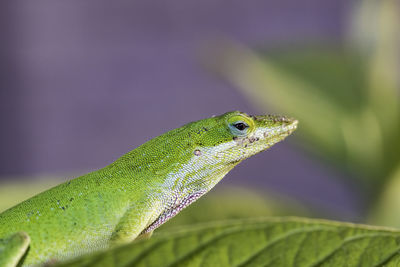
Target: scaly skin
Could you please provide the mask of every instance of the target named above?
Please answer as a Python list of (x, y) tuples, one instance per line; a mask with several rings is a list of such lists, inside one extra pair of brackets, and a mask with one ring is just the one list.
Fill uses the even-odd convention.
[[(193, 122), (164, 134), (149, 141), (123, 156), (109, 166), (64, 183), (37, 195), (7, 210), (0, 215), (0, 250), (0, 264), (12, 266), (24, 255), (30, 237), (30, 247), (23, 262), (24, 266), (68, 259), (89, 252), (132, 241), (141, 234), (149, 233), (215, 186), (232, 168), (245, 159), (268, 148), (288, 136), (297, 126), (296, 120), (275, 116), (252, 116), (236, 111), (226, 113), (222, 115)], [(18, 240), (13, 243), (6, 240)], [(14, 251), (14, 255), (6, 251)]]

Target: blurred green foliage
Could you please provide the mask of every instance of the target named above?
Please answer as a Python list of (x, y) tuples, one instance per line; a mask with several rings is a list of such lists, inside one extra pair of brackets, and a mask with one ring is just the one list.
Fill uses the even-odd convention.
[(208, 67), (237, 86), (252, 102), (262, 110), (281, 112), (297, 118), (300, 122), (297, 134), (305, 141), (303, 147), (311, 150), (316, 156), (347, 170), (356, 178), (360, 189), (367, 198), (368, 216), (375, 223), (400, 226), (400, 206), (400, 182), (392, 182), (400, 177), (400, 100), (399, 96), (400, 62), (400, 2), (393, 0), (374, 1), (367, 0), (354, 2), (354, 11), (349, 20), (347, 41), (340, 45), (325, 45), (304, 47), (271, 49), (254, 51), (233, 42), (224, 42), (213, 50), (207, 62)]

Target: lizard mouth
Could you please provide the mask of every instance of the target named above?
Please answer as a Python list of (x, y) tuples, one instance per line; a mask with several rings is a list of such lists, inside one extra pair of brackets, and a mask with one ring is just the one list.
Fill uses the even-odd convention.
[(282, 118), (284, 119), (281, 119), (282, 125), (272, 128), (274, 130), (270, 131), (265, 131), (264, 133), (264, 137), (266, 138), (276, 136), (281, 136), (285, 137), (289, 135), (297, 129), (298, 121), (299, 120), (283, 117)]
[[(255, 142), (264, 140), (268, 142), (268, 141), (275, 140), (276, 142), (281, 140), (296, 130), (298, 124), (298, 120), (290, 118), (279, 116), (275, 116), (270, 115), (266, 116), (257, 116), (259, 117), (252, 116), (257, 120), (266, 120), (274, 122), (277, 126), (272, 126), (260, 127), (250, 136), (242, 138), (233, 138), (238, 144), (246, 146)], [(283, 138), (279, 140), (276, 140), (276, 138)]]

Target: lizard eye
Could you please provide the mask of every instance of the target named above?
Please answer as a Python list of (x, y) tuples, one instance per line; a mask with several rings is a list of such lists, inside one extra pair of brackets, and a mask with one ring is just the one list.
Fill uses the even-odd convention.
[(245, 136), (247, 133), (249, 126), (246, 122), (242, 121), (236, 121), (232, 123), (228, 126), (231, 128), (231, 132), (235, 135), (238, 136)]
[(247, 135), (254, 130), (254, 121), (249, 117), (239, 114), (240, 115), (235, 115), (231, 117), (229, 117), (227, 121), (227, 125), (232, 135), (236, 137), (243, 137)]
[(246, 123), (242, 122), (238, 122), (232, 125), (234, 126), (234, 127), (239, 130), (242, 131), (249, 127)]

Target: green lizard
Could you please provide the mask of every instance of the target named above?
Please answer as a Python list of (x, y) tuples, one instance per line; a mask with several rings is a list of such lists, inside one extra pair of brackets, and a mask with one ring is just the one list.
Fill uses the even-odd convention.
[(297, 120), (276, 116), (252, 116), (236, 111), (190, 123), (168, 132), (149, 141), (124, 155), (108, 166), (64, 183), (39, 194), (11, 208), (0, 214), (0, 266), (14, 266), (18, 264), (29, 266), (68, 259), (89, 252), (132, 241), (140, 235), (149, 235), (155, 229), (210, 190), (235, 166), (243, 160), (270, 147), (292, 133), (297, 127)]

